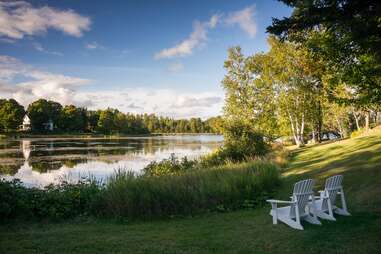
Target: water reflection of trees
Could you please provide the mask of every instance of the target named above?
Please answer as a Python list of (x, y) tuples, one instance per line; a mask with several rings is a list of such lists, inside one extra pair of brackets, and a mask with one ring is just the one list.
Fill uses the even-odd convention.
[(8, 164), (0, 164), (0, 174), (3, 175), (10, 175), (12, 176), (16, 174), (23, 164), (22, 162), (18, 162), (20, 163)]
[(189, 151), (189, 156), (194, 151), (203, 149), (203, 147), (214, 148), (218, 146), (219, 142), (200, 142), (200, 140), (192, 140), (175, 137), (155, 137), (153, 138), (110, 139), (98, 140), (22, 140), (21, 141), (4, 143), (0, 146), (0, 150), (4, 149), (0, 154), (0, 158), (2, 162), (0, 165), (0, 174), (5, 175), (15, 175), (22, 166), (29, 167), (34, 171), (45, 173), (49, 171), (58, 170), (64, 167), (71, 169), (76, 167), (80, 163), (86, 163), (90, 160), (108, 163), (114, 163), (121, 160), (132, 159), (148, 155), (154, 155), (158, 153), (174, 152), (178, 149), (184, 151)]
[(33, 171), (36, 171), (40, 173), (45, 173), (49, 171), (62, 169), (61, 168), (64, 166), (68, 168), (73, 168), (80, 163), (85, 163), (89, 160), (85, 159), (67, 159), (63, 160), (50, 160), (33, 161), (29, 162), (29, 166), (31, 167)]

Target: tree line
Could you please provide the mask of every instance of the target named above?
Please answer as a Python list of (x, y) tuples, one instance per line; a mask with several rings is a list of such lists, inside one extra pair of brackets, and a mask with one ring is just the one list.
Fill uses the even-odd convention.
[(381, 48), (381, 12), (380, 5), (375, 0), (325, 0), (319, 1), (297, 0), (281, 0), (294, 9), (290, 17), (281, 20), (275, 19), (267, 29), (270, 34), (268, 38), (269, 51), (246, 56), (242, 52), (240, 47), (234, 47), (229, 50), (224, 66), (227, 72), (222, 83), (226, 93), (226, 104), (224, 110), (224, 117), (227, 123), (246, 125), (256, 132), (261, 133), (269, 139), (275, 139), (282, 136), (291, 136), (297, 145), (302, 146), (308, 138), (320, 143), (324, 131), (334, 131), (344, 138), (356, 130), (363, 129), (367, 130), (371, 125), (381, 123)]
[(137, 134), (160, 133), (220, 133), (221, 129), (220, 125), (221, 117), (213, 117), (204, 121), (200, 118), (180, 119), (158, 116), (154, 114), (141, 114), (123, 113), (116, 109), (110, 108), (103, 110), (90, 110), (72, 105), (62, 105), (55, 101), (40, 99), (30, 104), (26, 109), (14, 99), (0, 99), (0, 132), (13, 132), (19, 130), (26, 114), (30, 120), (30, 131), (36, 133), (43, 133), (48, 132), (47, 123), (51, 122), (54, 127), (53, 131), (57, 133), (97, 133), (110, 135), (111, 134)]

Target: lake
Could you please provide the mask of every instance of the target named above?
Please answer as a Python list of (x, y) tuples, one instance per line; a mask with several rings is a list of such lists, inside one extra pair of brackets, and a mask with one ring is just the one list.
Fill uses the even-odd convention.
[(32, 186), (41, 187), (64, 180), (75, 181), (91, 175), (99, 180), (104, 180), (118, 169), (138, 172), (152, 161), (168, 158), (173, 154), (180, 157), (196, 158), (213, 150), (222, 145), (223, 137), (218, 135), (176, 135), (171, 136), (128, 137), (118, 138), (31, 138), (16, 140), (0, 140), (0, 177), (9, 180), (16, 178), (20, 179), (26, 186)]

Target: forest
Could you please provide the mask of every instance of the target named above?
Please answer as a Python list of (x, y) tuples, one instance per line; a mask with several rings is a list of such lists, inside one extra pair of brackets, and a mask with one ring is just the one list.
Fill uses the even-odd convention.
[[(43, 99), (40, 99), (30, 104), (26, 109), (14, 99), (0, 99), (0, 131), (4, 133), (14, 132), (21, 129), (25, 115), (29, 116), (30, 122), (30, 133), (65, 133), (69, 134), (82, 133), (96, 133), (109, 135), (128, 134), (174, 133), (221, 133), (221, 117), (213, 117), (204, 121), (200, 118), (182, 119), (176, 119), (160, 116), (153, 114), (141, 114), (123, 113), (116, 109), (108, 108), (104, 110), (90, 110), (72, 105), (66, 105), (64, 106), (57, 102)], [(46, 126), (47, 122), (52, 122), (53, 126), (53, 130), (48, 130)]]

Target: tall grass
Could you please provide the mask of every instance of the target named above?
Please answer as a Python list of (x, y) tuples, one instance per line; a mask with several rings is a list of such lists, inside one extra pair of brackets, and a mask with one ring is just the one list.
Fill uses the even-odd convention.
[(147, 218), (166, 217), (176, 215), (191, 215), (208, 211), (213, 211), (230, 210), (245, 207), (253, 207), (262, 203), (269, 194), (273, 192), (280, 182), (278, 170), (276, 166), (272, 164), (258, 161), (258, 162), (243, 163), (238, 165), (226, 165), (205, 170), (192, 170), (179, 175), (145, 176), (136, 175), (132, 173), (120, 171), (110, 178), (105, 187), (101, 202), (102, 206), (103, 215), (115, 217), (140, 218)]
[(137, 175), (131, 172), (120, 170), (113, 175), (106, 183), (102, 184), (91, 179), (75, 183), (64, 182), (59, 185), (51, 185), (41, 189), (24, 187), (21, 182), (16, 180), (9, 182), (0, 180), (0, 222), (15, 219), (50, 219), (57, 220), (81, 216), (93, 216), (134, 219), (146, 219), (176, 216), (184, 216), (213, 211), (225, 211), (248, 207), (252, 208), (262, 204), (267, 197), (276, 189), (280, 182), (279, 171), (275, 165), (262, 161), (235, 164), (229, 164), (205, 169), (191, 168), (175, 174), (150, 175), (150, 174)]

